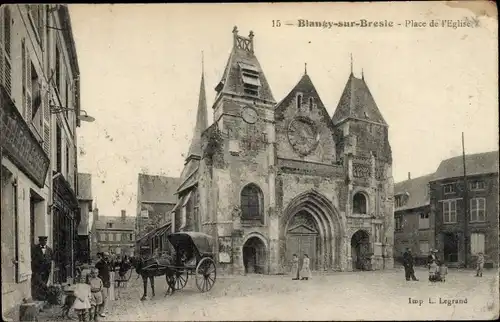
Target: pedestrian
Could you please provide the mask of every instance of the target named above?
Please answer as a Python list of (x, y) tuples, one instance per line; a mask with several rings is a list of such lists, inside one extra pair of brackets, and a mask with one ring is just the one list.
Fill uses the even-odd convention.
[(431, 248), (430, 253), (427, 259), (427, 265), (429, 266), (434, 262), (437, 264), (435, 265), (439, 265), (439, 261), (436, 254), (437, 252), (437, 250), (436, 249), (432, 249)]
[(403, 263), (405, 271), (405, 277), (408, 282), (410, 278), (414, 281), (418, 281), (419, 280), (415, 277), (414, 270), (414, 261), (413, 257), (409, 248), (405, 248), (407, 249), (403, 255)]
[(291, 272), (292, 276), (292, 280), (299, 280), (299, 260), (297, 255), (295, 254), (293, 254), (292, 263), (292, 267)]
[(482, 277), (483, 273), (483, 269), (485, 260), (484, 255), (482, 252), (479, 252), (477, 258), (477, 264), (476, 277)]
[(31, 253), (32, 263), (31, 261), (33, 275), (32, 278), (32, 282), (33, 298), (41, 300), (45, 300), (47, 295), (47, 285), (51, 269), (53, 257), (53, 252), (51, 248), (47, 244), (48, 236), (39, 236), (39, 244), (35, 245), (32, 249)]
[(102, 280), (103, 284), (102, 294), (103, 296), (103, 302), (99, 309), (99, 316), (103, 317), (107, 316), (105, 314), (106, 305), (109, 297), (109, 290), (111, 286), (110, 274), (111, 270), (111, 265), (109, 261), (109, 253), (104, 252), (102, 258), (94, 265), (98, 270), (98, 277)]
[(98, 321), (100, 307), (102, 306), (103, 302), (103, 296), (102, 292), (104, 287), (102, 280), (98, 276), (98, 271), (95, 267), (91, 267), (90, 278), (88, 279), (88, 283), (91, 289), (91, 302), (90, 317), (90, 321)]
[(308, 280), (311, 276), (310, 264), (310, 260), (307, 254), (304, 254), (304, 257), (302, 267), (300, 272), (301, 280)]
[(88, 312), (91, 308), (91, 290), (90, 285), (86, 283), (86, 276), (82, 271), (82, 274), (78, 275), (76, 279), (76, 282), (74, 290), (75, 300), (73, 304), (73, 308), (78, 316), (78, 320), (81, 322), (88, 322)]

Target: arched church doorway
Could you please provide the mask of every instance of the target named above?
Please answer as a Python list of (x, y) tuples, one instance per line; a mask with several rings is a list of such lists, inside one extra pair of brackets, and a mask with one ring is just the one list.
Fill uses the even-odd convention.
[(265, 274), (266, 272), (266, 247), (263, 241), (258, 237), (250, 237), (245, 243), (243, 247), (243, 260), (246, 274), (250, 273)]
[(297, 254), (300, 260), (300, 265), (305, 253), (310, 257), (310, 266), (311, 270), (315, 270), (318, 265), (318, 251), (321, 246), (319, 243), (319, 235), (317, 225), (313, 217), (306, 211), (301, 211), (292, 217), (288, 225), (286, 235), (286, 251), (287, 253), (286, 258), (288, 263), (291, 263), (293, 254)]
[(354, 233), (351, 239), (351, 256), (352, 260), (353, 270), (370, 270), (370, 245), (369, 236), (367, 232), (363, 230), (359, 230), (355, 233)]

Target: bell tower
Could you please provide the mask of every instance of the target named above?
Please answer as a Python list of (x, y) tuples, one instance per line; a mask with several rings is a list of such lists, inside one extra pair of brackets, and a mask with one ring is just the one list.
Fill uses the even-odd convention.
[(209, 196), (206, 207), (210, 215), (212, 225), (209, 229), (217, 240), (218, 246), (229, 243), (233, 246), (231, 262), (226, 264), (220, 259), (221, 267), (235, 273), (241, 273), (245, 270), (243, 260), (243, 246), (248, 236), (256, 233), (268, 235), (269, 227), (269, 217), (272, 216), (275, 203), (275, 140), (274, 107), (276, 103), (262, 68), (255, 54), (255, 35), (251, 30), (247, 37), (239, 35), (238, 27), (234, 27), (232, 31), (233, 45), (221, 79), (215, 88), (217, 94), (213, 105), (214, 113), (214, 122), (205, 134), (207, 143), (205, 151), (211, 150), (203, 158), (203, 183)]

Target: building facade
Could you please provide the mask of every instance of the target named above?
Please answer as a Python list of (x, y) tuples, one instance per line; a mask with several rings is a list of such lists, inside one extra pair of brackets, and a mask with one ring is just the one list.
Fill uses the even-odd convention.
[(433, 174), (423, 176), (411, 179), (410, 173), (407, 180), (394, 184), (394, 214), (395, 218), (394, 233), (394, 255), (395, 259), (402, 264), (402, 256), (407, 248), (411, 249), (418, 264), (425, 262), (429, 254), (431, 249), (435, 248), (435, 238), (434, 215), (430, 210), (430, 200), (429, 183), (433, 176)]
[(439, 257), (452, 265), (474, 267), (477, 254), (482, 251), (485, 255), (486, 267), (498, 267), (499, 241), (499, 191), (498, 187), (499, 175), (499, 151), (465, 155), (466, 180), (464, 184), (464, 164), (462, 156), (455, 157), (442, 161), (430, 183), (431, 195), (430, 204), (435, 220), (435, 239)]
[(135, 219), (131, 217), (126, 217), (126, 210), (121, 210), (121, 216), (98, 216), (94, 219), (96, 239), (97, 239), (96, 252), (108, 252), (112, 254), (133, 256), (135, 247)]
[[(38, 236), (48, 236), (48, 245), (54, 249), (56, 256), (51, 282), (61, 282), (61, 238), (57, 235), (63, 225), (56, 225), (59, 211), (62, 207), (75, 213), (78, 206), (75, 195), (76, 149), (75, 131), (79, 123), (78, 82), (79, 74), (75, 48), (67, 6), (63, 5), (1, 5), (0, 10), (0, 99), (1, 112), (2, 234), (2, 311), (11, 309), (20, 303), (22, 299), (31, 297), (31, 246), (38, 242)], [(65, 227), (76, 227), (77, 216), (72, 216)], [(58, 201), (61, 196), (72, 201), (63, 205)], [(67, 235), (70, 250), (75, 236)], [(65, 124), (58, 131), (56, 124)]]
[(76, 247), (76, 260), (81, 263), (90, 263), (91, 259), (91, 255), (90, 243), (92, 236), (91, 237), (92, 213), (93, 209), (92, 208), (93, 201), (92, 192), (92, 178), (91, 174), (85, 173), (78, 173), (78, 183), (77, 196), (79, 204), (80, 214), (80, 222), (78, 226), (78, 241)]
[[(137, 211), (136, 224), (137, 247), (136, 251), (138, 252), (142, 249), (142, 254), (150, 254), (164, 241), (164, 232), (170, 229), (171, 213), (177, 202), (176, 190), (180, 183), (179, 178), (170, 177), (155, 175), (149, 175), (140, 173), (138, 177)], [(161, 234), (156, 231), (160, 227), (163, 229)], [(153, 230), (155, 232), (153, 237)]]
[(233, 273), (255, 273), (274, 274), (286, 272), (293, 254), (309, 254), (312, 270), (330, 270), (381, 269), (393, 267), (393, 193), (391, 148), (388, 139), (388, 126), (381, 114), (369, 90), (364, 77), (358, 78), (351, 72), (333, 117), (330, 117), (306, 70), (295, 87), (279, 103), (275, 101), (263, 70), (254, 52), (254, 35), (251, 31), (248, 37), (239, 36), (236, 26), (233, 31), (234, 44), (220, 82), (215, 89), (217, 93), (213, 106), (214, 118), (212, 125), (208, 126), (204, 82), (202, 77), (196, 125), (178, 190), (179, 201), (173, 212), (173, 231), (195, 230), (204, 232), (214, 237), (214, 248), (221, 269)]

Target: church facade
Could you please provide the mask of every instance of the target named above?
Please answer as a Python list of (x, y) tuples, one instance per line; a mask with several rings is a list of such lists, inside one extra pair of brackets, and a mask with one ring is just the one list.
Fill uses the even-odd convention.
[(178, 190), (179, 201), (172, 213), (172, 231), (202, 231), (214, 237), (214, 251), (220, 268), (230, 273), (253, 273), (274, 274), (287, 273), (294, 253), (301, 259), (306, 253), (311, 260), (311, 269), (318, 271), (341, 271), (393, 268), (393, 189), (391, 149), (388, 139), (388, 126), (380, 112), (363, 77), (358, 79), (351, 73), (333, 116), (329, 115), (306, 70), (297, 84), (280, 102), (276, 101), (253, 49), (254, 36), (251, 31), (248, 37), (239, 36), (236, 26), (233, 31), (234, 44), (222, 77), (215, 89), (217, 93), (213, 107), (214, 121), (208, 126), (204, 79), (202, 75), (196, 125)]

